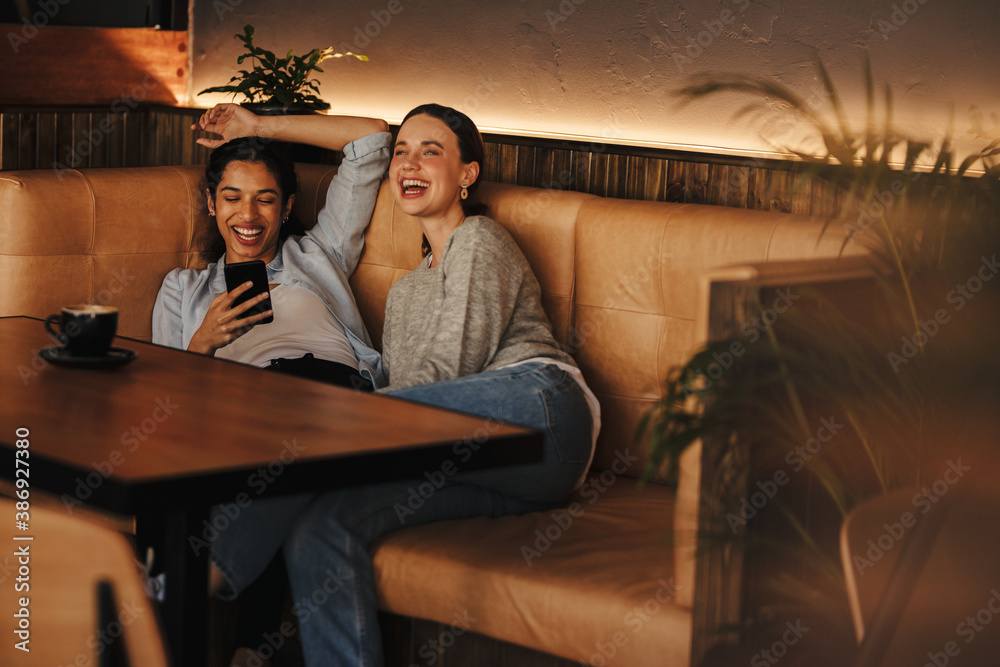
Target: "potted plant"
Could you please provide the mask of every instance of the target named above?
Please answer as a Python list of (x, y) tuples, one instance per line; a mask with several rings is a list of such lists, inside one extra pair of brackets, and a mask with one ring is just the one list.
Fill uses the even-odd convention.
[[(854, 640), (836, 538), (845, 513), (865, 498), (899, 487), (932, 483), (943, 451), (961, 451), (965, 417), (979, 418), (988, 412), (1000, 363), (991, 347), (1000, 310), (999, 281), (976, 283), (975, 302), (961, 291), (1000, 244), (1000, 142), (995, 141), (955, 166), (951, 140), (919, 141), (903, 139), (892, 127), (892, 94), (886, 87), (883, 115), (879, 115), (870, 65), (865, 72), (869, 114), (863, 132), (852, 131), (836, 89), (821, 62), (817, 74), (825, 89), (828, 114), (808, 104), (793, 91), (774, 82), (737, 74), (702, 77), (678, 92), (686, 102), (721, 93), (749, 94), (752, 98), (740, 113), (764, 113), (778, 103), (795, 122), (813, 131), (789, 151), (801, 159), (797, 185), (821, 189), (830, 212), (826, 225), (874, 240), (879, 327), (853, 319), (849, 303), (832, 303), (821, 294), (803, 295), (802, 303), (777, 320), (758, 344), (749, 347), (722, 376), (708, 383), (703, 370), (741, 338), (717, 340), (667, 375), (665, 396), (648, 412), (637, 438), (649, 441), (652, 453), (649, 475), (674, 462), (689, 445), (700, 440), (724, 443), (721, 466), (733, 465), (731, 476), (744, 475), (747, 487), (772, 478), (776, 470), (797, 472), (752, 520), (732, 506), (731, 520), (700, 534), (703, 549), (735, 548), (745, 554), (740, 634), (759, 650), (771, 622), (778, 628), (786, 619), (806, 618), (808, 627), (821, 627), (788, 664), (839, 664)], [(839, 429), (834, 443), (815, 455), (796, 455), (814, 435), (820, 417), (831, 418)], [(719, 634), (733, 633), (734, 628), (717, 627)]]
[(202, 90), (197, 94), (216, 93), (231, 93), (235, 97), (242, 95), (244, 100), (241, 104), (259, 114), (297, 114), (321, 112), (329, 108), (330, 104), (318, 97), (319, 81), (311, 76), (324, 70), (319, 66), (323, 61), (334, 58), (351, 57), (367, 62), (369, 57), (360, 54), (334, 52), (333, 47), (312, 50), (302, 56), (295, 56), (292, 49), (282, 58), (254, 44), (254, 26), (247, 24), (244, 28), (244, 32), (235, 34), (235, 38), (242, 41), (247, 51), (237, 57), (237, 64), (242, 65), (248, 58), (251, 66), (249, 70), (244, 69), (232, 77), (228, 85), (212, 87)]

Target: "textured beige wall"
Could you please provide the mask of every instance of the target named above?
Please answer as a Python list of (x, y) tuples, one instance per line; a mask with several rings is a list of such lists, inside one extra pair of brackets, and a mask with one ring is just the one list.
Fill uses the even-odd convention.
[[(226, 81), (235, 70), (239, 44), (232, 37), (247, 21), (256, 25), (259, 44), (278, 52), (336, 45), (369, 55), (372, 62), (330, 61), (321, 77), (323, 94), (338, 113), (370, 114), (396, 121), (417, 104), (433, 100), (463, 109), (483, 127), (512, 132), (559, 132), (631, 144), (658, 143), (749, 153), (798, 139), (804, 132), (770, 118), (733, 120), (744, 99), (723, 96), (679, 109), (671, 91), (697, 73), (726, 71), (766, 76), (798, 89), (806, 100), (822, 100), (821, 89), (812, 62), (821, 55), (844, 97), (853, 125), (862, 128), (865, 112), (862, 70), (865, 57), (870, 56), (877, 82), (893, 86), (896, 126), (902, 133), (921, 138), (942, 137), (952, 116), (961, 151), (985, 145), (982, 136), (1000, 137), (1000, 4), (990, 0), (640, 0), (631, 3), (615, 0), (287, 0), (193, 0), (191, 93)], [(194, 104), (207, 105), (221, 97), (193, 97)]]

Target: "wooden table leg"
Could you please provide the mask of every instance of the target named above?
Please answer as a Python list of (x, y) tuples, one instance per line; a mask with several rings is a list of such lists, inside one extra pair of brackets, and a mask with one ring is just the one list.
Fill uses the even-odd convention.
[(171, 512), (165, 515), (162, 526), (164, 548), (163, 569), (166, 573), (163, 613), (167, 644), (173, 664), (188, 667), (206, 667), (208, 652), (208, 574), (209, 560), (207, 548), (193, 549), (189, 543), (189, 538), (207, 515), (207, 509), (203, 512)]

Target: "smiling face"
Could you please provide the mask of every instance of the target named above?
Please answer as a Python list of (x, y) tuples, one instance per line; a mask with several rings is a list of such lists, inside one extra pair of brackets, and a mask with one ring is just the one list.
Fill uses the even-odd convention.
[(287, 217), (295, 196), (289, 197), (287, 202), (283, 203), (282, 193), (277, 181), (266, 165), (260, 162), (233, 161), (228, 164), (217, 187), (214, 200), (208, 192), (210, 214), (216, 215), (218, 230), (226, 244), (226, 263), (233, 263), (259, 259), (267, 263), (276, 256), (282, 221)]
[(390, 186), (398, 206), (407, 214), (426, 219), (438, 218), (461, 221), (464, 217), (460, 203), (461, 185), (472, 185), (478, 175), (479, 163), (463, 164), (456, 135), (443, 121), (423, 113), (405, 120), (399, 131), (389, 171)]

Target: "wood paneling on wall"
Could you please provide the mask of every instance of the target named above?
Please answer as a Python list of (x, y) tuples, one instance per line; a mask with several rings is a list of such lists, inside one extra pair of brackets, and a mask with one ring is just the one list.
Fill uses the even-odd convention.
[[(487, 134), (483, 178), (493, 181), (561, 190), (569, 190), (627, 199), (711, 204), (741, 208), (815, 214), (825, 213), (833, 203), (824, 201), (818, 188), (796, 188), (794, 176), (801, 165), (785, 161), (727, 157), (705, 154)], [(114, 111), (109, 107), (69, 108), (13, 108), (0, 111), (0, 170), (46, 168), (78, 168), (205, 164), (210, 151), (196, 144), (190, 126), (203, 110), (152, 106)], [(324, 151), (316, 161), (335, 164), (338, 156)]]
[(44, 168), (48, 169), (177, 165), (206, 163), (210, 151), (196, 144), (190, 125), (201, 112), (196, 110), (139, 107), (116, 112), (107, 107), (87, 107), (83, 108), (16, 108), (0, 111), (0, 170)]
[(698, 153), (539, 140), (491, 135), (486, 135), (486, 163), (483, 176), (488, 180), (538, 187), (579, 191), (609, 197), (654, 201), (709, 204), (760, 210), (773, 210), (809, 213), (818, 208), (811, 192), (798, 192), (793, 189), (794, 175), (801, 165), (783, 161), (724, 157)]

